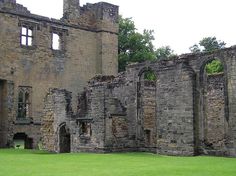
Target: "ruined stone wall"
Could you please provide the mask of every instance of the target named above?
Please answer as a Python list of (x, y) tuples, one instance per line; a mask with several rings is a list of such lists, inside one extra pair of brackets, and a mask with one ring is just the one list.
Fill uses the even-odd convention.
[[(105, 128), (105, 89), (104, 85), (100, 84), (101, 85), (94, 85), (93, 87), (89, 87), (89, 88), (86, 93), (87, 99), (87, 112), (82, 114), (81, 115), (77, 117), (76, 122), (77, 133), (75, 135), (74, 145), (72, 150), (73, 152), (84, 151), (104, 152)], [(87, 129), (82, 129), (82, 128), (86, 128)]]
[(159, 72), (157, 80), (157, 137), (157, 152), (162, 154), (181, 155), (194, 155), (194, 124), (193, 111), (194, 95), (193, 90), (194, 84), (193, 82), (194, 78), (194, 74), (192, 70), (185, 63), (181, 63), (169, 69), (164, 70)]
[(65, 90), (57, 89), (53, 89), (48, 92), (48, 93), (45, 100), (45, 105), (43, 118), (41, 130), (42, 134), (42, 144), (43, 148), (49, 151), (54, 152), (59, 152), (61, 147), (59, 143), (60, 136), (59, 135), (60, 126), (65, 125), (68, 129), (72, 129), (68, 132), (72, 135), (73, 133), (71, 120), (72, 116), (71, 101), (71, 93)]
[[(129, 65), (126, 72), (120, 73), (117, 77), (111, 76), (97, 76), (90, 80), (86, 89), (79, 96), (78, 113), (71, 118), (72, 144), (72, 152), (84, 151), (101, 152), (126, 151), (144, 151), (153, 152), (170, 155), (195, 155), (199, 154), (214, 155), (235, 156), (235, 116), (232, 114), (234, 105), (234, 97), (232, 93), (235, 87), (233, 79), (234, 71), (234, 62), (236, 54), (234, 47), (224, 50), (196, 55), (189, 55), (171, 60), (166, 60), (155, 62), (147, 62)], [(224, 75), (205, 75), (205, 65), (215, 58), (217, 55), (221, 56), (221, 60), (224, 65)], [(153, 70), (157, 77), (156, 83), (151, 84), (141, 80), (142, 75), (149, 70)]]
[(139, 147), (138, 148), (137, 135), (137, 90), (136, 88), (137, 84), (132, 76), (133, 73), (129, 72), (125, 72), (127, 73), (122, 73), (117, 77), (109, 83), (107, 85), (107, 91), (106, 89), (107, 95), (106, 108), (106, 135), (105, 142), (107, 151), (137, 151)]
[(207, 63), (215, 59), (219, 59), (222, 63), (224, 68), (224, 74), (223, 78), (224, 78), (223, 84), (224, 88), (225, 110), (225, 119), (227, 119), (229, 124), (228, 129), (227, 139), (224, 145), (227, 146), (227, 153), (225, 148), (222, 144), (221, 152), (220, 150), (213, 152), (213, 155), (225, 155), (236, 156), (235, 135), (236, 135), (235, 130), (235, 125), (236, 125), (234, 108), (235, 104), (235, 79), (234, 77), (236, 69), (235, 64), (235, 57), (236, 53), (235, 46), (232, 47), (214, 51), (214, 52), (194, 54), (188, 54), (178, 57), (182, 60), (188, 60), (189, 64), (193, 69), (196, 74), (195, 97), (195, 126), (196, 142), (196, 146), (199, 152), (204, 154), (204, 148), (205, 132), (205, 128), (204, 95), (204, 88), (206, 84), (204, 80), (205, 67)]
[[(57, 88), (66, 89), (72, 92), (73, 97), (77, 96), (78, 91), (82, 91), (88, 80), (97, 74), (117, 74), (117, 40), (118, 24), (116, 20), (118, 16), (118, 7), (111, 4), (102, 3), (98, 4), (91, 4), (90, 8), (80, 7), (78, 6), (74, 7), (70, 6), (70, 10), (82, 8), (81, 14), (75, 18), (76, 22), (64, 16), (61, 20), (57, 20), (31, 14), (24, 6), (11, 2), (5, 2), (0, 4), (0, 24), (1, 28), (0, 33), (0, 79), (12, 81), (14, 84), (14, 101), (13, 108), (15, 112), (10, 118), (15, 121), (14, 129), (14, 133), (21, 132), (23, 128), (27, 134), (34, 129), (36, 144), (41, 135), (39, 130), (43, 114), (44, 101), (43, 100), (49, 88)], [(32, 89), (32, 93), (31, 98), (32, 102), (31, 107), (31, 117), (24, 122), (24, 126), (20, 123), (16, 121), (18, 104), (18, 96), (19, 86), (26, 86)], [(21, 28), (26, 25), (33, 29), (33, 45), (28, 47), (21, 45)], [(52, 50), (52, 33), (54, 32), (61, 35), (61, 50)], [(110, 19), (105, 13), (98, 14), (98, 11), (108, 10), (111, 8), (114, 12)], [(72, 99), (72, 106), (76, 111), (77, 102), (77, 98)], [(66, 6), (67, 1), (63, 2)], [(64, 12), (66, 14), (67, 7)]]
[[(86, 99), (83, 93), (79, 98), (80, 106), (77, 120), (79, 124), (85, 123), (86, 122), (91, 124), (91, 133), (88, 135), (78, 134), (76, 146), (74, 151), (93, 151), (98, 152), (121, 151), (137, 151), (136, 138), (136, 118), (134, 118), (136, 115), (135, 110), (136, 106), (135, 102), (136, 94), (133, 82), (125, 80), (124, 73), (115, 78), (114, 80), (114, 76), (98, 76), (94, 78), (89, 82), (89, 86), (86, 90)], [(88, 107), (83, 108), (85, 103)], [(129, 96), (135, 98), (130, 100)], [(78, 129), (82, 126), (78, 124)], [(86, 109), (86, 112), (83, 111)]]
[[(90, 94), (88, 98), (88, 102), (100, 102), (100, 104), (88, 104), (87, 110), (92, 114), (97, 114), (104, 123), (100, 123), (93, 120), (92, 127), (92, 135), (98, 136), (100, 132), (100, 136), (96, 138), (104, 142), (104, 151), (139, 151), (137, 150), (156, 152), (164, 154), (181, 155), (193, 155), (195, 150), (194, 145), (194, 119), (193, 117), (194, 93), (193, 89), (195, 76), (193, 70), (185, 63), (170, 63), (167, 70), (162, 68), (158, 71), (156, 67), (152, 69), (157, 71), (157, 80), (156, 85), (150, 85), (144, 84), (141, 91), (138, 91), (139, 78), (140, 70), (146, 67), (146, 64), (142, 64), (130, 66), (126, 73), (122, 73), (116, 78), (107, 79), (106, 77), (98, 77), (91, 81), (89, 85)], [(97, 94), (98, 86), (101, 91)], [(99, 125), (101, 131), (96, 130)], [(94, 116), (85, 115), (93, 118), (94, 120)], [(140, 105), (137, 104), (140, 98)], [(102, 107), (97, 109), (98, 105)], [(91, 94), (96, 95), (94, 98)]]

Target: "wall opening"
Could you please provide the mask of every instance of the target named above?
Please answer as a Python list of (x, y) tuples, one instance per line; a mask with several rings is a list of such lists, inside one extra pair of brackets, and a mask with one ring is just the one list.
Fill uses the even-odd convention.
[(55, 50), (61, 50), (61, 39), (60, 35), (56, 33), (52, 33), (52, 49)]
[(69, 129), (66, 128), (66, 125), (62, 125), (59, 130), (59, 152), (62, 153), (70, 153), (71, 151), (71, 138), (70, 134)]
[(218, 59), (213, 59), (206, 63), (204, 66), (201, 77), (202, 95), (202, 112), (203, 116), (202, 121), (202, 129), (203, 137), (202, 141), (203, 147), (203, 152), (209, 153), (216, 154), (216, 152), (222, 152), (224, 151), (227, 138), (228, 124), (227, 115), (228, 117), (227, 110), (227, 92), (226, 75), (224, 71), (224, 67), (222, 62)]
[(33, 149), (33, 139), (28, 137), (25, 133), (16, 133), (13, 138), (14, 146), (17, 149)]
[(157, 78), (155, 72), (149, 68), (147, 68), (140, 72), (139, 77), (139, 81), (137, 87), (137, 98), (138, 102), (137, 107), (138, 117), (137, 121), (138, 127), (138, 134), (137, 134), (139, 138), (141, 147), (148, 148), (155, 148), (156, 146), (156, 135), (157, 137), (156, 130), (157, 132), (156, 125), (156, 80)]
[(6, 147), (7, 147), (6, 144), (6, 138), (7, 134), (6, 130), (7, 122), (7, 107), (5, 101), (6, 103), (7, 92), (6, 87), (6, 83), (8, 83), (4, 80), (0, 80), (0, 146), (1, 148)]
[(18, 109), (17, 120), (19, 120), (30, 119), (31, 117), (31, 101), (32, 87), (24, 86), (19, 86), (18, 95)]
[(28, 26), (22, 26), (21, 29), (21, 45), (26, 46), (32, 46), (33, 44), (33, 28)]
[(88, 122), (81, 121), (79, 125), (80, 132), (80, 136), (83, 137), (90, 137), (92, 135), (91, 124), (92, 123)]

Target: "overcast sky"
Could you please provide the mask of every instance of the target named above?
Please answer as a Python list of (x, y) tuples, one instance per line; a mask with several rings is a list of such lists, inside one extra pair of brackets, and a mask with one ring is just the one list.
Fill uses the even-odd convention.
[[(218, 40), (222, 40), (226, 42), (227, 46), (236, 45), (236, 0), (147, 0), (143, 1), (121, 0), (102, 0), (120, 6), (120, 14), (124, 17), (132, 17), (135, 23), (140, 32), (144, 29), (153, 29), (155, 32), (155, 37), (156, 39), (154, 43), (156, 47), (169, 45), (178, 54), (189, 52), (189, 47), (196, 43), (204, 37), (212, 36), (216, 36)], [(63, 0), (42, 0), (38, 1), (34, 0), (17, 0), (17, 2), (25, 6), (33, 13), (58, 19), (62, 17)], [(100, 1), (98, 0), (80, 0), (81, 5), (88, 3), (95, 3)]]

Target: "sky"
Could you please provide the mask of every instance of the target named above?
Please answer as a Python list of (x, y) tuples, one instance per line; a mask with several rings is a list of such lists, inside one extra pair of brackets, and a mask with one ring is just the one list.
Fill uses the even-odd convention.
[[(199, 42), (202, 38), (207, 37), (214, 36), (219, 40), (226, 42), (227, 46), (236, 45), (236, 0), (147, 0), (143, 1), (121, 0), (102, 0), (119, 6), (120, 14), (124, 17), (132, 17), (139, 32), (141, 32), (145, 29), (150, 29), (154, 30), (155, 41), (153, 42), (156, 48), (163, 46), (169, 46), (178, 54), (189, 53), (189, 47)], [(63, 0), (42, 0), (38, 1), (26, 0), (17, 0), (17, 2), (27, 7), (32, 13), (58, 19), (62, 18), (63, 8)], [(100, 1), (98, 0), (80, 0), (80, 4), (81, 6), (87, 3), (95, 3)]]

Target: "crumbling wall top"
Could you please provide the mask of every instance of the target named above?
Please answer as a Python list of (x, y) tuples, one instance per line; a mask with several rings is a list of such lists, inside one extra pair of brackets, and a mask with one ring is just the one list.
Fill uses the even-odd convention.
[(118, 6), (103, 2), (92, 4), (87, 4), (80, 8), (80, 0), (64, 0), (63, 13), (63, 17), (60, 19), (54, 19), (34, 14), (31, 13), (27, 8), (20, 4), (16, 3), (16, 0), (0, 0), (0, 13), (7, 13), (27, 18), (30, 18), (34, 20), (47, 22), (51, 23), (55, 23), (60, 25), (67, 26), (93, 31), (104, 31), (117, 34), (118, 32)]
[(2, 10), (11, 12), (15, 12), (21, 14), (30, 14), (30, 12), (27, 8), (20, 4), (16, 3), (16, 0), (0, 0), (0, 10)]

